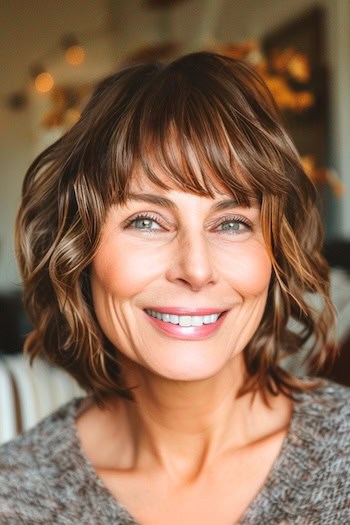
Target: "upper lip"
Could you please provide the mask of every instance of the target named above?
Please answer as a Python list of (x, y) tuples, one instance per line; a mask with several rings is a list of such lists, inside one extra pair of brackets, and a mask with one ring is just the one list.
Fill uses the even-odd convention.
[(221, 313), (225, 311), (225, 309), (219, 308), (197, 308), (175, 307), (151, 306), (144, 308), (147, 310), (152, 310), (160, 313), (165, 314), (165, 313), (170, 314), (186, 316), (201, 316)]

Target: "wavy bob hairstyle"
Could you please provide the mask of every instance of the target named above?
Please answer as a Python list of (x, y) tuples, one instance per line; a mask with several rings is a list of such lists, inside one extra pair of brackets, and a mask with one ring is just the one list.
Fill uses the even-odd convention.
[[(140, 172), (161, 188), (175, 187), (198, 195), (212, 196), (216, 186), (225, 187), (241, 205), (248, 206), (252, 197), (260, 199), (263, 234), (273, 268), (266, 308), (258, 329), (244, 350), (247, 376), (242, 393), (259, 389), (275, 394), (282, 391), (289, 395), (312, 385), (287, 372), (281, 364), (286, 357), (297, 354), (306, 347), (306, 364), (313, 375), (329, 358), (327, 342), (334, 315), (329, 297), (328, 266), (321, 255), (322, 235), (314, 187), (304, 172), (295, 148), (283, 128), (270, 93), (261, 78), (246, 63), (208, 52), (199, 52), (181, 57), (169, 64), (153, 63), (128, 66), (99, 83), (77, 124), (40, 155), (29, 168), (24, 181), (21, 207), (17, 218), (17, 253), (24, 284), (24, 302), (34, 329), (26, 340), (25, 349), (33, 357), (41, 353), (74, 376), (80, 385), (102, 402), (107, 395), (133, 396), (125, 386), (116, 348), (106, 339), (96, 320), (90, 289), (89, 268), (97, 249), (106, 214), (111, 206), (127, 199), (131, 180)], [(321, 298), (322, 307), (314, 308), (309, 299), (315, 293)]]

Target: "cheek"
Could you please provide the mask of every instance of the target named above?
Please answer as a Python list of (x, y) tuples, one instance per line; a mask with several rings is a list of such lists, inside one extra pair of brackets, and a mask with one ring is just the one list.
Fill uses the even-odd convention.
[(92, 266), (92, 283), (95, 281), (99, 289), (116, 297), (123, 298), (129, 298), (141, 291), (148, 283), (152, 282), (159, 273), (159, 268), (161, 267), (159, 254), (157, 250), (146, 250), (139, 246), (132, 245), (125, 243), (106, 241), (101, 244), (100, 248), (93, 261)]
[(272, 267), (271, 262), (264, 246), (259, 243), (255, 243), (248, 246), (243, 246), (243, 250), (237, 250), (233, 257), (231, 256), (231, 263), (226, 265), (226, 268), (230, 268), (229, 274), (227, 274), (227, 278), (231, 283), (235, 290), (243, 296), (254, 296), (266, 293), (270, 282)]

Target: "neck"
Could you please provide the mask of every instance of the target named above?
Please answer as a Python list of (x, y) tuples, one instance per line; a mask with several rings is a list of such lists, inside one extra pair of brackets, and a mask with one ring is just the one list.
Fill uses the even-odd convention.
[(240, 402), (237, 398), (238, 391), (242, 384), (244, 371), (241, 360), (237, 359), (214, 376), (200, 381), (174, 381), (155, 375), (141, 367), (133, 366), (128, 369), (128, 384), (139, 385), (134, 391), (135, 402), (129, 408), (138, 422), (145, 426), (157, 425), (159, 431), (164, 430), (178, 434), (191, 435), (206, 432), (213, 427), (217, 427), (217, 419), (224, 407), (231, 407), (235, 413)]
[[(201, 471), (219, 455), (235, 448), (239, 448), (259, 437), (259, 428), (269, 409), (263, 403), (260, 395), (247, 394), (241, 397), (236, 397), (244, 379), (244, 360), (238, 357), (216, 375), (208, 379), (194, 382), (178, 381), (169, 381), (133, 364), (128, 367), (127, 384), (139, 386), (133, 390), (135, 402), (126, 402), (121, 404), (112, 401), (110, 407), (112, 411), (117, 410), (126, 427), (125, 436), (133, 437), (123, 444), (123, 450), (129, 449), (130, 468), (134, 468), (155, 462), (168, 472), (172, 479), (187, 479), (198, 477)], [(268, 431), (270, 425), (265, 425)]]

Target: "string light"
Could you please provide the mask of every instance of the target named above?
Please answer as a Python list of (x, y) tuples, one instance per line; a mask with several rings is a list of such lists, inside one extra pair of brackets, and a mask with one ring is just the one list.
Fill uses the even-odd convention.
[(35, 88), (38, 92), (42, 93), (46, 93), (50, 91), (54, 85), (54, 80), (51, 74), (40, 64), (36, 64), (31, 66), (30, 70), (30, 74), (33, 80)]
[[(85, 51), (82, 45), (74, 34), (65, 34), (61, 40), (61, 48), (63, 49), (66, 62), (71, 65), (76, 66), (82, 64), (85, 59)], [(30, 66), (29, 73), (36, 91), (40, 93), (47, 93), (51, 91), (54, 86), (55, 81), (51, 73), (50, 74), (41, 63), (35, 63)], [(28, 103), (27, 94), (23, 91), (18, 90), (18, 91), (11, 93), (4, 99), (4, 103), (9, 110), (16, 111), (25, 108)], [(80, 117), (78, 114), (72, 113), (71, 120), (76, 120)]]
[(54, 84), (54, 80), (52, 76), (49, 72), (43, 72), (37, 76), (34, 82), (35, 87), (37, 91), (43, 93), (47, 92), (51, 90)]
[(67, 34), (62, 39), (62, 47), (64, 51), (65, 60), (71, 65), (80, 65), (84, 61), (85, 57), (85, 52), (83, 48), (80, 44), (76, 36), (72, 34)]

